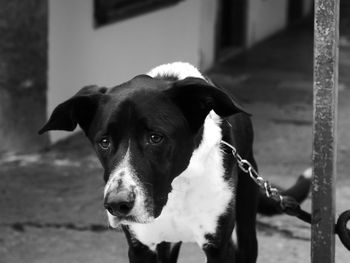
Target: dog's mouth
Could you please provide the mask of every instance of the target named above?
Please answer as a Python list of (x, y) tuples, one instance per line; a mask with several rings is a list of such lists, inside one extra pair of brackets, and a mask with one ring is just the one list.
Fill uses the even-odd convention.
[(137, 217), (133, 216), (127, 216), (126, 218), (121, 220), (122, 223), (126, 224), (130, 223), (129, 224), (135, 223), (144, 224), (152, 223), (154, 220), (154, 218), (141, 219)]
[(137, 217), (133, 215), (129, 215), (122, 218), (119, 218), (120, 223), (123, 224), (129, 224), (136, 223), (145, 224), (150, 223), (154, 221), (154, 220), (153, 216), (152, 218), (148, 217), (149, 218), (143, 218)]
[(107, 212), (109, 224), (112, 228), (117, 228), (121, 226), (122, 225), (143, 224), (146, 224), (151, 223), (156, 219), (153, 217), (146, 216), (148, 217), (140, 216), (129, 215), (121, 217), (114, 216)]
[[(108, 216), (109, 225), (113, 228), (117, 228), (122, 225), (143, 224), (147, 224), (152, 223), (155, 219), (159, 217), (163, 209), (163, 207), (166, 202), (167, 198), (162, 198), (158, 197), (157, 199), (153, 198), (150, 194), (144, 191), (140, 191), (141, 187), (133, 189), (135, 195), (124, 194), (121, 190), (113, 192), (113, 189), (109, 188), (105, 195), (105, 201), (104, 205)], [(127, 198), (132, 197), (132, 202)], [(111, 198), (113, 202), (108, 202)], [(163, 202), (159, 202), (160, 199)], [(127, 191), (124, 192), (128, 193)]]

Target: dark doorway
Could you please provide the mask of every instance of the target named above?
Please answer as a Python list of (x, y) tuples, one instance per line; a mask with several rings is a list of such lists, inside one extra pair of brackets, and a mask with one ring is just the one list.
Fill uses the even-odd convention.
[(224, 54), (236, 52), (244, 47), (245, 43), (246, 33), (246, 0), (220, 0), (220, 9), (218, 17), (217, 42), (217, 58), (221, 58)]
[(299, 21), (300, 21), (303, 16), (303, 0), (289, 0), (288, 5), (288, 24), (289, 26), (293, 26), (295, 24)]

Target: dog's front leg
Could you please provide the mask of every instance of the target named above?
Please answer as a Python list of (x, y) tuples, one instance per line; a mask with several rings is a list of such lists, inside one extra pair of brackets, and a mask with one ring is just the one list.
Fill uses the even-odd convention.
[(134, 237), (130, 231), (129, 231), (127, 226), (123, 226), (123, 230), (127, 239), (129, 247), (128, 255), (129, 257), (129, 262), (132, 263), (157, 263), (158, 261), (157, 252), (153, 251), (148, 247), (143, 244)]
[[(238, 248), (237, 259), (238, 263), (255, 263), (257, 258), (257, 252), (256, 221), (256, 217), (258, 201), (258, 187), (246, 173), (239, 171), (239, 175), (237, 191), (237, 202), (236, 207), (237, 238)], [(256, 168), (255, 160), (251, 157), (249, 160)]]
[(163, 242), (157, 245), (157, 255), (160, 263), (176, 263), (177, 261), (181, 245), (181, 242), (175, 243)]
[(153, 251), (148, 248), (149, 247), (142, 245), (144, 244), (139, 243), (138, 245), (130, 246), (129, 247), (128, 255), (129, 257), (129, 262), (132, 263), (157, 263), (158, 261), (156, 252)]
[(233, 242), (232, 237), (232, 233), (235, 226), (235, 208), (233, 204), (232, 204), (225, 214), (219, 218), (216, 233), (210, 234), (206, 234), (204, 237), (206, 241), (202, 246), (202, 248), (205, 254), (207, 259), (207, 263), (236, 263), (236, 249)]
[(205, 244), (203, 247), (207, 260), (207, 263), (232, 263), (236, 262), (235, 257), (236, 259), (236, 254), (234, 245), (232, 239), (229, 239), (226, 243), (216, 244)]

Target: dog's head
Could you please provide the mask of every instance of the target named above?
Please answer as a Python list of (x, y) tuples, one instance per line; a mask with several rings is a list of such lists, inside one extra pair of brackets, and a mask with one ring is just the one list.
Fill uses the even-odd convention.
[(219, 116), (227, 116), (243, 111), (231, 97), (221, 90), (202, 79), (196, 78), (187, 78), (183, 80), (174, 81), (158, 79), (145, 75), (140, 75), (121, 85), (109, 89), (96, 86), (83, 87), (75, 96), (57, 106), (46, 125), (40, 130), (39, 134), (51, 130), (62, 130), (73, 131), (79, 124), (93, 145), (105, 171), (104, 176), (105, 183), (104, 204), (108, 213), (110, 224), (114, 227), (121, 223), (126, 224), (134, 222), (145, 223), (150, 222), (160, 215), (162, 209), (166, 203), (173, 179), (184, 171), (188, 165), (193, 151), (200, 144), (201, 134), (201, 128), (208, 113), (213, 109)]

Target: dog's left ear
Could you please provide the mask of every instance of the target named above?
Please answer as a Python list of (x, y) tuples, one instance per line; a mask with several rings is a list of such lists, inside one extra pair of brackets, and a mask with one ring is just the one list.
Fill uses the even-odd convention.
[(190, 77), (183, 80), (174, 82), (170, 88), (165, 91), (166, 93), (182, 111), (187, 119), (192, 129), (197, 130), (203, 123), (206, 117), (211, 110), (214, 110), (219, 116), (226, 117), (241, 112), (249, 114), (245, 111), (241, 105), (227, 93), (221, 89), (206, 81), (203, 79)]
[(99, 102), (105, 92), (106, 92), (107, 88), (103, 87), (93, 86), (86, 86), (81, 89), (78, 93), (66, 101), (58, 105), (54, 110), (51, 116), (46, 124), (40, 129), (39, 134), (52, 130), (58, 130), (73, 131), (76, 127), (79, 124), (86, 134), (90, 124), (93, 118), (97, 108)]

